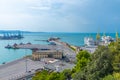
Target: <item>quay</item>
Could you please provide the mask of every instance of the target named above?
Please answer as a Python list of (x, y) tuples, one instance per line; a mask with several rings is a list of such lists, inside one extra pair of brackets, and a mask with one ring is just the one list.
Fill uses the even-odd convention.
[[(61, 46), (59, 45), (47, 45), (35, 44), (25, 44), (21, 45), (17, 44), (15, 46), (13, 45), (11, 46), (12, 45), (8, 45), (12, 47), (10, 48), (13, 49), (61, 49)], [(7, 49), (7, 46), (6, 47)], [(9, 48), (10, 47), (8, 47), (8, 48)]]
[(66, 56), (62, 59), (49, 58), (51, 59), (48, 58), (50, 57), (46, 58), (42, 58), (38, 60), (34, 60), (29, 58), (24, 58), (20, 59), (7, 63), (6, 63), (2, 65), (0, 65), (0, 80), (19, 80), (23, 79), (21, 80), (28, 78), (28, 77), (32, 77), (36, 71), (40, 69), (44, 69), (60, 72), (64, 70), (65, 69), (71, 69), (76, 65), (72, 62), (76, 60), (76, 53), (71, 49), (69, 47), (67, 43), (56, 41), (51, 41), (53, 42), (57, 45), (50, 45), (52, 44), (48, 45), (34, 44), (14, 44), (17, 46), (13, 46), (17, 49), (29, 49), (34, 50), (32, 49), (44, 50), (41, 52), (52, 50), (57, 50), (62, 51), (64, 56)]
[[(16, 44), (16, 42), (13, 46), (9, 45), (9, 46), (13, 47), (10, 49), (29, 49), (34, 50), (32, 49), (45, 50), (59, 50), (64, 52), (64, 55), (70, 55), (70, 56), (75, 58), (76, 57), (76, 53), (71, 49), (70, 50), (69, 44), (68, 44), (64, 42), (56, 41), (51, 41), (53, 42), (57, 45), (48, 45), (34, 44)], [(15, 45), (15, 46), (14, 47), (14, 45)]]

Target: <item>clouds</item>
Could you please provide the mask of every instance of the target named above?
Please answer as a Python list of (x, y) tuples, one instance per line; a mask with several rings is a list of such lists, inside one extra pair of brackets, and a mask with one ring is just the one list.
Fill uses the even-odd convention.
[[(99, 28), (97, 27), (100, 26), (112, 26), (110, 27), (116, 26), (112, 24), (116, 24), (117, 27), (119, 24), (120, 16), (119, 3), (120, 3), (118, 0), (114, 0), (114, 2), (111, 0), (70, 0), (0, 0), (0, 21), (1, 29), (6, 29), (2, 27), (7, 27), (7, 29), (17, 29), (38, 31), (50, 31), (55, 32), (53, 31), (66, 32), (66, 31), (69, 32), (75, 31), (79, 32), (90, 31), (94, 31)], [(93, 27), (93, 30), (89, 29), (87, 28), (92, 27)], [(111, 24), (113, 25), (110, 25)]]

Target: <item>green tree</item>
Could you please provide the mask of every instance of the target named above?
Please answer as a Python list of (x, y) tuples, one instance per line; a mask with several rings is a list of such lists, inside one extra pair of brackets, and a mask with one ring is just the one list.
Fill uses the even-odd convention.
[(89, 61), (90, 63), (90, 53), (86, 51), (81, 51), (77, 54), (76, 59), (77, 57), (77, 63), (75, 67), (75, 70), (76, 72), (79, 71), (86, 66)]
[(98, 79), (102, 78), (107, 75), (112, 73), (113, 72), (112, 61), (112, 57), (113, 59), (112, 54), (109, 48), (104, 46), (99, 46), (98, 48), (92, 56), (92, 60), (90, 64), (88, 65), (87, 70), (88, 70), (87, 75), (88, 73), (87, 79), (94, 80), (100, 80)]
[[(61, 71), (61, 75), (64, 75), (65, 76), (65, 80), (71, 80), (72, 71), (69, 69), (65, 69), (62, 73)], [(63, 79), (62, 78), (62, 80), (63, 80)]]
[(97, 33), (96, 38), (96, 40), (100, 40), (100, 35), (101, 34)]
[(115, 80), (113, 76), (111, 75), (109, 75), (104, 78), (101, 80)]
[(48, 77), (49, 78), (45, 80), (60, 80), (60, 74), (56, 72), (52, 72)]
[(116, 34), (116, 40), (118, 43), (119, 36), (117, 31)]
[(67, 69), (59, 73), (57, 72), (51, 72), (44, 70), (40, 72), (37, 72), (33, 78), (31, 79), (34, 80), (70, 80), (71, 78), (71, 70), (69, 69)]
[(33, 80), (46, 80), (49, 75), (49, 72), (45, 70), (44, 70), (40, 72), (37, 72), (35, 75), (32, 79)]
[(120, 72), (120, 40), (117, 41), (119, 42), (114, 42), (109, 45), (109, 47), (112, 53), (113, 58), (112, 63), (112, 67), (113, 65), (114, 72)]
[[(102, 78), (109, 74), (113, 73), (112, 60), (112, 54), (108, 47), (103, 46), (99, 46), (98, 48), (93, 54), (91, 60), (92, 58), (91, 62), (89, 62), (83, 70), (75, 74), (74, 80), (78, 80), (76, 79), (83, 80), (100, 80), (100, 78)], [(78, 74), (79, 73), (81, 74)]]
[(113, 73), (112, 75), (108, 75), (103, 78), (102, 80), (120, 80), (120, 73)]

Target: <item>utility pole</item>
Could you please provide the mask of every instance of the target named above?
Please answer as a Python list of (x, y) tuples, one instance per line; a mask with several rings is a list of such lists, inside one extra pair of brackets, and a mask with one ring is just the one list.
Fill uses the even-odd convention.
[(25, 49), (25, 64), (26, 74), (27, 72), (27, 49)]

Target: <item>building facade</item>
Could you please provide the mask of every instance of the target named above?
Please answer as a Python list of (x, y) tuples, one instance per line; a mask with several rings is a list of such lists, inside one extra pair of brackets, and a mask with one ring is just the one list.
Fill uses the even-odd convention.
[(42, 58), (49, 58), (62, 59), (63, 55), (63, 52), (62, 51), (54, 50), (37, 50), (32, 52), (32, 56), (33, 60), (40, 60)]

